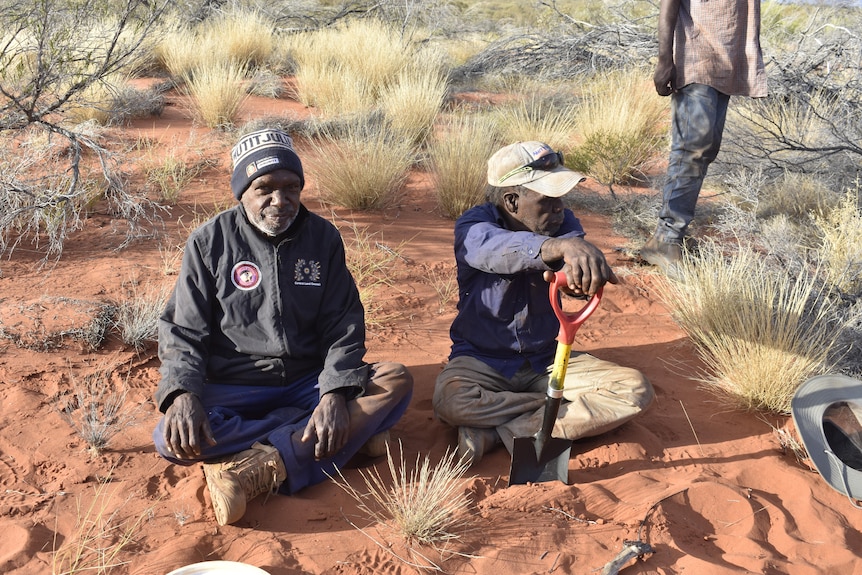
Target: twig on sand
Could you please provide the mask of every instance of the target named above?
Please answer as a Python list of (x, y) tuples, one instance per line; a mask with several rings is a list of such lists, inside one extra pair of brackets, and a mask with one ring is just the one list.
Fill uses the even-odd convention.
[(626, 540), (622, 551), (611, 561), (605, 565), (601, 572), (601, 575), (617, 575), (620, 569), (632, 559), (648, 553), (654, 553), (655, 551), (650, 545), (641, 541), (632, 541)]
[(640, 524), (637, 532), (638, 536), (638, 540), (625, 540), (623, 543), (623, 549), (609, 562), (602, 568), (601, 575), (617, 575), (622, 568), (633, 558), (640, 557), (647, 553), (653, 554), (656, 550), (642, 540), (642, 531), (650, 516), (662, 502), (681, 493), (685, 492), (689, 488), (686, 488), (664, 497), (652, 505), (648, 510)]
[(692, 431), (695, 439), (698, 445), (701, 455), (701, 456), (705, 456), (704, 455), (703, 449), (693, 425), (691, 420), (689, 417), (682, 401), (680, 399), (680, 405)]

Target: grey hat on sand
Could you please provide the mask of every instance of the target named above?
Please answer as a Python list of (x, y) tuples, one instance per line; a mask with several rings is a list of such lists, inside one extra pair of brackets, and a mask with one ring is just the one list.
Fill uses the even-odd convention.
[(549, 145), (536, 141), (519, 142), (503, 147), (492, 155), (488, 161), (488, 184), (498, 187), (521, 186), (549, 197), (561, 197), (573, 189), (577, 184), (585, 179), (583, 175), (567, 168), (563, 164), (563, 158), (561, 152), (555, 152)]
[(862, 381), (843, 375), (822, 375), (811, 378), (800, 386), (791, 401), (791, 411), (794, 423), (808, 455), (818, 471), (831, 487), (848, 496), (855, 507), (859, 505), (852, 500), (862, 500)]
[(300, 179), (301, 187), (304, 187), (304, 176), (301, 161), (294, 149), (291, 137), (285, 132), (275, 129), (264, 129), (245, 134), (232, 149), (231, 154), (233, 169), (231, 180), (231, 188), (234, 195), (238, 201), (253, 180), (270, 172), (280, 169), (286, 169), (297, 174)]

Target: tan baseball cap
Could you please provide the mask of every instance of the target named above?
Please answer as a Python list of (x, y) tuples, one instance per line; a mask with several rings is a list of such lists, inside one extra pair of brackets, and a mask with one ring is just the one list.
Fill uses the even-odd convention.
[(586, 178), (581, 174), (567, 168), (563, 165), (562, 153), (554, 151), (548, 144), (535, 141), (526, 141), (508, 145), (495, 152), (488, 161), (488, 184), (498, 187), (521, 186), (549, 197), (562, 197)]

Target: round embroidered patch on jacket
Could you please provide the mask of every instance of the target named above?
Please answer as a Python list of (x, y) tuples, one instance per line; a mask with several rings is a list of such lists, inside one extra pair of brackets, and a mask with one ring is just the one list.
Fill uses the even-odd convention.
[(231, 280), (236, 287), (241, 290), (251, 290), (257, 287), (261, 280), (261, 275), (260, 268), (254, 263), (246, 261), (241, 261), (234, 266), (231, 275)]

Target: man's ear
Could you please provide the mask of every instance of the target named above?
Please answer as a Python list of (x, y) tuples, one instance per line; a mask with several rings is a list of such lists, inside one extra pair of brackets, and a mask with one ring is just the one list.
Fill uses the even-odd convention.
[(503, 202), (506, 209), (509, 213), (513, 214), (517, 214), (518, 208), (519, 194), (515, 188), (513, 188), (513, 191), (505, 193), (503, 197)]

